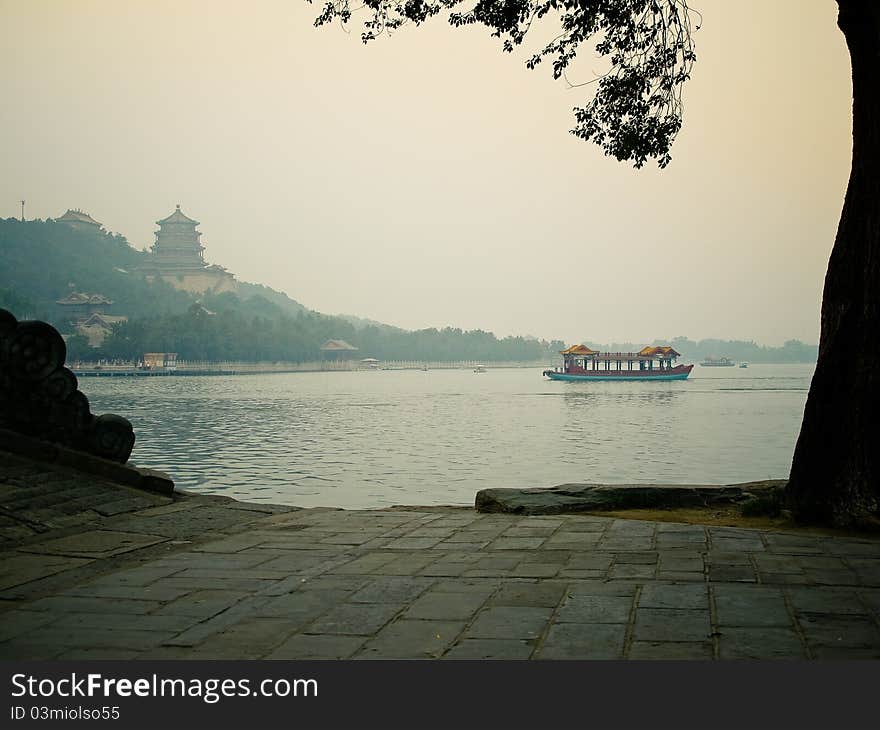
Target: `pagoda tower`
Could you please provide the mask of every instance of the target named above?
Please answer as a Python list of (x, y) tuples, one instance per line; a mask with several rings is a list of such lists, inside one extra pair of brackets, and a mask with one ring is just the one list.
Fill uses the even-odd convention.
[(221, 266), (207, 264), (204, 259), (204, 247), (200, 242), (201, 233), (195, 229), (201, 223), (183, 214), (178, 203), (173, 214), (156, 222), (160, 229), (155, 233), (156, 240), (152, 247), (151, 261), (143, 269), (149, 280), (160, 278), (176, 288), (195, 293), (219, 293), (237, 290), (234, 276)]
[(195, 230), (199, 222), (183, 214), (178, 203), (175, 211), (169, 216), (157, 222), (161, 229), (155, 233), (156, 240), (152, 248), (156, 263), (163, 271), (170, 273), (176, 270), (186, 271), (194, 269), (199, 270), (204, 269), (206, 265), (203, 256), (204, 247), (200, 242), (201, 233)]

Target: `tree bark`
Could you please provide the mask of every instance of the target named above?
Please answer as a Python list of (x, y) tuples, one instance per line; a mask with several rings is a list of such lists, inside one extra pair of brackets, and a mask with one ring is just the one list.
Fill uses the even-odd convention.
[(846, 526), (862, 521), (880, 509), (880, 320), (880, 130), (880, 4), (870, 0), (838, 0), (838, 24), (845, 37), (852, 62), (853, 102), (853, 161), (844, 205), (825, 280), (821, 316), (819, 354), (794, 455), (787, 493), (790, 506), (797, 521)]

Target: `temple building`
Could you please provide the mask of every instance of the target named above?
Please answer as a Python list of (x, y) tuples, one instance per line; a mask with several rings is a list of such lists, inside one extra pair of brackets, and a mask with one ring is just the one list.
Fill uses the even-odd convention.
[(116, 324), (127, 321), (125, 316), (108, 314), (104, 311), (114, 303), (102, 294), (94, 294), (72, 291), (63, 299), (55, 300), (59, 308), (60, 318), (68, 323), (73, 332), (85, 336), (92, 347), (99, 347), (111, 332)]
[(329, 339), (320, 348), (325, 357), (329, 359), (350, 358), (354, 352), (358, 352), (358, 348), (351, 345), (344, 340), (336, 339)]
[(156, 222), (160, 229), (156, 233), (156, 240), (152, 248), (152, 259), (143, 269), (149, 279), (161, 278), (176, 288), (193, 293), (219, 293), (237, 290), (234, 276), (221, 266), (207, 264), (203, 257), (204, 247), (200, 241), (201, 233), (195, 229), (200, 223), (186, 216), (177, 204), (176, 210), (169, 216)]
[(125, 322), (129, 319), (125, 316), (94, 313), (86, 320), (76, 325), (75, 330), (78, 334), (85, 336), (92, 347), (100, 347), (108, 336), (112, 333), (114, 325)]
[(106, 308), (114, 303), (102, 294), (91, 294), (73, 291), (65, 299), (56, 300), (62, 318), (68, 320), (75, 325), (85, 322), (92, 314), (104, 314)]
[(352, 360), (358, 348), (341, 339), (329, 339), (320, 348), (322, 359), (322, 367), (325, 369), (348, 369), (352, 367)]
[(102, 224), (92, 218), (89, 214), (85, 213), (78, 209), (68, 209), (66, 213), (55, 220), (57, 222), (65, 224), (77, 230), (98, 232), (102, 229)]

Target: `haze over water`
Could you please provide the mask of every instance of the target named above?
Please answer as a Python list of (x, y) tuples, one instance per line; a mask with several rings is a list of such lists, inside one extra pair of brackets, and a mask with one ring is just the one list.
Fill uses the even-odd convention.
[(820, 294), (850, 170), (852, 101), (849, 58), (832, 0), (694, 0), (697, 64), (684, 92), (685, 121), (669, 168), (634, 170), (571, 135), (572, 108), (587, 103), (608, 63), (585, 48), (567, 78), (581, 87), (553, 81), (549, 61), (530, 73), (524, 66), (530, 54), (559, 32), (554, 24), (536, 23), (523, 47), (508, 55), (484, 27), (450, 28), (443, 17), (364, 46), (360, 39), (362, 12), (346, 29), (312, 27), (322, 5), (295, 0), (264, 0), (258, 4), (159, 0), (0, 1), (0, 84), (6, 93), (0, 119), (0, 217), (19, 216), (25, 198), (27, 218), (59, 217), (69, 207), (81, 208), (140, 248), (153, 244), (155, 223), (177, 205), (200, 222), (206, 259), (229, 269), (239, 280), (271, 285), (318, 312), (345, 312), (410, 329), (449, 326), (550, 339), (648, 342), (677, 336), (735, 338), (779, 346), (789, 338), (818, 341)]
[(564, 383), (546, 381), (536, 369), (496, 369), (480, 375), (467, 370), (348, 372), (212, 377), (81, 378), (79, 387), (89, 396), (94, 413), (114, 412), (132, 420), (138, 438), (131, 458), (136, 464), (169, 472), (179, 488), (222, 494), (240, 499), (314, 507), (372, 508), (393, 505), (472, 504), (476, 491), (491, 487), (543, 487), (570, 482), (723, 484), (787, 476), (814, 365), (752, 365), (747, 369), (698, 367), (686, 382)]

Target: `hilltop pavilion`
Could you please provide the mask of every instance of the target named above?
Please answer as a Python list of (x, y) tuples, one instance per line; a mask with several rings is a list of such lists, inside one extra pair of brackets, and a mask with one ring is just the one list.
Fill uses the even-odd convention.
[(78, 209), (68, 209), (65, 214), (54, 220), (77, 230), (97, 232), (102, 228), (102, 224), (94, 219), (88, 214)]

